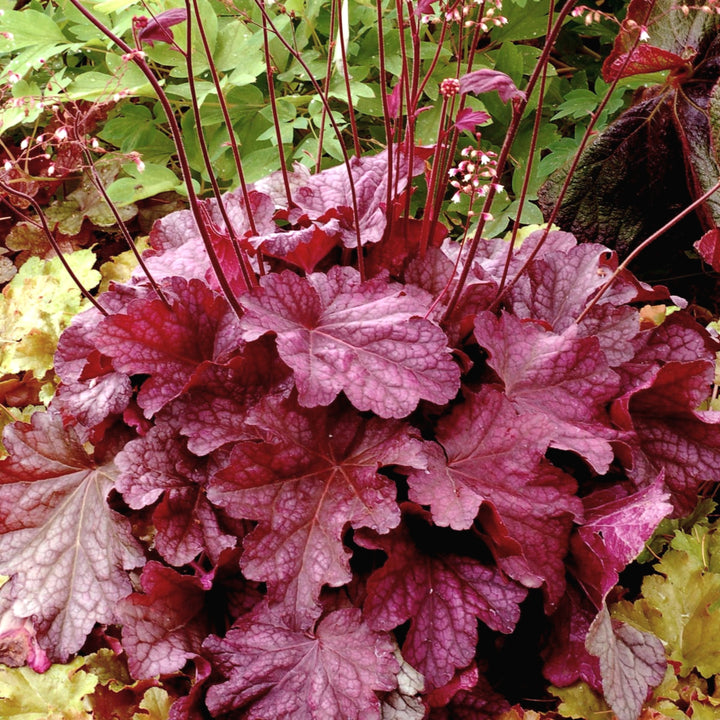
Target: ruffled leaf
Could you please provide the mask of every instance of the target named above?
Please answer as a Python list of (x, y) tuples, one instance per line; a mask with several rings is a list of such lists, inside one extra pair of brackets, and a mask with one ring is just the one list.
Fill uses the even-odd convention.
[(370, 410), (384, 418), (405, 416), (414, 410), (421, 399), (442, 404), (455, 395), (459, 386), (459, 368), (452, 360), (445, 335), (435, 324), (420, 317), (426, 313), (426, 295), (379, 278), (362, 283), (356, 270), (335, 267), (327, 275), (316, 273), (304, 279), (288, 271), (264, 277), (260, 291), (244, 296), (241, 301), (248, 313), (241, 319), (245, 340), (253, 340), (268, 332), (276, 333), (279, 356), (293, 369), (301, 405), (308, 406), (329, 405), (342, 389), (358, 411)]
[(380, 703), (375, 692), (393, 690), (399, 666), (393, 655), (393, 645), (384, 634), (373, 632), (362, 622), (359, 609), (335, 610), (320, 620), (312, 631), (299, 631), (290, 627), (271, 609), (262, 609), (240, 619), (223, 639), (209, 637), (204, 646), (212, 655), (213, 665), (229, 679), (210, 688), (207, 698), (208, 707), (215, 714), (242, 710), (246, 720), (289, 717), (299, 720), (324, 720), (341, 717), (350, 720), (380, 720)]
[(88, 455), (72, 431), (65, 431), (57, 413), (34, 413), (31, 425), (15, 424), (6, 431), (4, 441), (11, 455), (0, 466), (0, 554), (3, 559), (0, 570), (13, 578), (2, 590), (2, 595), (13, 601), (13, 611), (19, 617), (32, 617), (41, 643), (53, 659), (63, 661), (82, 646), (95, 623), (117, 623), (117, 602), (132, 589), (126, 571), (145, 563), (144, 555), (131, 533), (128, 521), (108, 507), (106, 498), (113, 485), (115, 469), (112, 464), (98, 466)]

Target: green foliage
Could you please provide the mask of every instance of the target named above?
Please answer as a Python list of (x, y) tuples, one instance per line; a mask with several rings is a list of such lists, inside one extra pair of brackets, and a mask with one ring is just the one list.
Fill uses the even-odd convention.
[[(53, 366), (53, 357), (60, 334), (86, 302), (58, 258), (45, 261), (33, 256), (21, 268), (4, 290), (0, 299), (0, 373), (19, 373), (30, 370), (40, 379)], [(91, 250), (85, 249), (66, 256), (67, 262), (86, 287), (94, 288), (100, 280), (100, 273), (93, 269), (95, 257)]]
[(15, 720), (83, 720), (93, 718), (85, 701), (86, 696), (94, 691), (99, 678), (81, 669), (85, 661), (81, 656), (66, 665), (53, 665), (44, 673), (40, 674), (26, 667), (14, 668), (0, 667), (0, 717)]

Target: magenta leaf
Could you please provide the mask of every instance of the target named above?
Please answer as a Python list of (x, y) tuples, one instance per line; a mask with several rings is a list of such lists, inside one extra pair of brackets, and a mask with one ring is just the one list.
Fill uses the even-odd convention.
[(404, 417), (414, 410), (421, 399), (442, 404), (455, 395), (459, 387), (459, 369), (452, 359), (445, 334), (435, 324), (422, 318), (427, 309), (427, 296), (421, 291), (376, 278), (362, 283), (355, 269), (334, 267), (327, 275), (316, 273), (302, 279), (290, 271), (264, 277), (261, 290), (244, 296), (241, 301), (247, 312), (241, 320), (245, 340), (253, 340), (271, 331), (276, 334), (279, 355), (293, 370), (301, 404), (307, 406), (329, 405), (342, 389), (358, 411), (371, 410), (381, 417)]
[(465, 107), (457, 114), (454, 125), (457, 130), (461, 131), (466, 130), (474, 132), (477, 126), (481, 125), (491, 119), (490, 115), (483, 111), (473, 110), (470, 108)]
[(517, 98), (525, 98), (524, 93), (518, 89), (510, 77), (504, 73), (487, 68), (484, 68), (467, 73), (460, 78), (460, 92), (464, 94), (469, 92), (475, 94), (479, 94), (496, 90), (503, 102)]
[(520, 413), (541, 413), (555, 427), (550, 445), (559, 449), (575, 451), (599, 472), (606, 472), (613, 458), (613, 452), (609, 442), (616, 435), (610, 424), (606, 404), (616, 396), (619, 383), (616, 374), (610, 369), (596, 337), (582, 337), (577, 326), (573, 324), (560, 334), (549, 332), (536, 322), (525, 322), (505, 312), (498, 318), (488, 312), (482, 312), (475, 319), (475, 335), (479, 344), (489, 352), (489, 362), (504, 384), (505, 393)]
[(400, 422), (361, 418), (354, 410), (341, 407), (304, 409), (289, 401), (274, 401), (257, 410), (252, 422), (259, 424), (266, 441), (240, 441), (234, 447), (229, 466), (220, 471), (211, 482), (209, 498), (233, 517), (256, 520), (260, 523), (244, 540), (244, 551), (241, 563), (246, 578), (267, 582), (271, 601), (285, 603), (288, 610), (300, 617), (313, 617), (321, 585), (340, 586), (350, 581), (349, 552), (343, 545), (342, 536), (345, 527), (369, 527), (384, 534), (399, 523), (400, 515), (395, 499), (396, 489), (392, 481), (377, 472), (379, 468), (393, 464), (422, 467), (425, 462), (420, 441), (409, 427)]
[(12, 601), (13, 612), (19, 618), (32, 618), (40, 644), (54, 661), (64, 661), (81, 647), (95, 623), (117, 623), (117, 602), (132, 589), (126, 571), (143, 564), (145, 559), (139, 545), (131, 535), (129, 521), (108, 507), (106, 498), (113, 485), (115, 469), (112, 464), (98, 465), (88, 455), (72, 430), (65, 430), (57, 413), (37, 413), (32, 416), (32, 424), (15, 423), (6, 430), (4, 442), (11, 455), (0, 464), (0, 572), (13, 577), (2, 589), (2, 595)]
[(452, 414), (438, 423), (436, 437), (444, 451), (429, 452), (430, 462), (426, 470), (413, 471), (408, 478), (411, 500), (430, 506), (434, 523), (458, 530), (470, 528), (483, 504), (489, 509), (482, 516), (499, 564), (510, 576), (529, 587), (537, 587), (544, 583), (549, 603), (555, 604), (564, 592), (564, 563), (573, 518), (582, 516), (582, 505), (575, 496), (576, 484), (571, 477), (545, 463), (543, 457), (552, 433), (552, 426), (544, 416), (517, 413), (502, 393), (486, 386), (479, 394), (465, 392), (465, 403), (456, 406)]
[(242, 717), (251, 720), (287, 717), (296, 720), (325, 720), (342, 717), (351, 720), (380, 720), (380, 702), (375, 692), (393, 690), (399, 666), (393, 655), (393, 645), (385, 634), (371, 631), (362, 621), (360, 611), (353, 608), (337, 610), (320, 619), (313, 631), (299, 631), (288, 626), (276, 611), (264, 607), (238, 620), (223, 640), (212, 636), (203, 645), (212, 655), (213, 665), (228, 678), (222, 684), (211, 687), (207, 697), (208, 707), (214, 715), (242, 710)]
[[(232, 313), (226, 300), (212, 291), (202, 281), (174, 278), (172, 287), (176, 297), (169, 308), (159, 299), (133, 301), (125, 312), (109, 316), (101, 323), (95, 343), (101, 351), (112, 359), (114, 368), (129, 375), (147, 374), (151, 377), (144, 382), (138, 396), (138, 403), (149, 418), (180, 393), (202, 361), (223, 360), (228, 353), (228, 343), (233, 336)], [(241, 342), (235, 340), (235, 348)]]
[(617, 582), (620, 572), (640, 554), (656, 527), (672, 510), (661, 476), (653, 483), (631, 495), (615, 493), (615, 497), (609, 497), (602, 490), (585, 498), (586, 520), (572, 539), (571, 544), (574, 561), (574, 573), (588, 595), (598, 608), (602, 606), (607, 595)]
[(665, 674), (667, 663), (663, 644), (657, 637), (611, 618), (607, 609), (604, 605), (589, 630), (586, 642), (588, 651), (599, 658), (604, 696), (613, 710), (618, 720), (637, 720), (650, 690), (659, 685)]
[[(388, 556), (386, 563), (369, 577), (364, 613), (372, 628), (390, 630), (410, 620), (410, 625), (402, 650), (404, 658), (423, 675), (429, 689), (440, 687), (448, 683), (457, 669), (467, 667), (474, 657), (477, 643), (477, 618), (493, 629), (505, 633), (511, 633), (520, 615), (519, 605), (528, 593), (497, 569), (485, 566), (475, 559), (455, 554), (427, 554), (416, 546), (405, 523), (388, 535), (378, 536), (365, 531), (356, 535), (356, 540), (364, 546), (383, 550)], [(428, 528), (422, 520), (423, 511), (408, 505), (407, 512), (417, 517), (423, 526), (418, 532), (427, 533)]]
[(141, 578), (142, 593), (134, 593), (120, 602), (118, 610), (123, 626), (122, 632), (123, 648), (128, 656), (128, 665), (133, 676), (139, 679), (177, 672), (185, 665), (186, 661), (201, 653), (201, 645), (208, 633), (207, 620), (203, 613), (205, 592), (199, 579), (178, 572), (155, 561), (151, 561), (144, 567)]
[(167, 422), (155, 424), (144, 437), (130, 441), (116, 457), (115, 461), (120, 472), (117, 482), (117, 488), (131, 508), (140, 509), (164, 496), (152, 515), (156, 526), (155, 547), (170, 565), (180, 566), (191, 561), (203, 551), (215, 561), (223, 550), (235, 545), (235, 538), (223, 532), (215, 509), (207, 500), (204, 487), (207, 476), (207, 463), (188, 452), (173, 423)]
[(150, 47), (154, 47), (154, 41), (169, 43), (173, 43), (173, 32), (168, 28), (187, 20), (187, 12), (185, 8), (173, 8), (158, 14), (149, 20), (143, 18), (144, 22), (136, 24), (143, 25), (137, 34), (138, 41), (147, 43)]
[(715, 477), (720, 459), (720, 415), (716, 412), (700, 412), (695, 409), (706, 399), (713, 376), (713, 365), (703, 359), (691, 362), (671, 362), (660, 368), (651, 385), (623, 397), (613, 404), (613, 417), (620, 426), (635, 433), (637, 439), (632, 445), (633, 465), (629, 472), (638, 484), (644, 484), (647, 478), (663, 470), (667, 487), (671, 492), (676, 515), (689, 514), (696, 505), (698, 491), (701, 484)]
[(701, 256), (704, 261), (713, 268), (716, 272), (720, 272), (720, 229), (714, 228), (705, 233), (693, 246)]
[[(382, 239), (386, 225), (389, 174), (387, 150), (375, 155), (350, 159), (350, 166), (358, 209), (358, 228), (355, 228), (352, 211), (353, 197), (346, 166), (341, 164), (306, 178), (300, 187), (293, 192), (293, 200), (302, 212), (312, 220), (329, 219), (339, 216), (345, 218), (341, 232), (342, 243), (349, 248), (357, 248), (357, 233), (359, 229), (361, 245), (376, 243)], [(395, 146), (393, 159), (394, 167), (393, 183), (390, 194), (391, 200), (404, 191), (409, 177), (420, 174), (425, 167), (421, 148), (415, 148), (411, 160), (401, 146)]]

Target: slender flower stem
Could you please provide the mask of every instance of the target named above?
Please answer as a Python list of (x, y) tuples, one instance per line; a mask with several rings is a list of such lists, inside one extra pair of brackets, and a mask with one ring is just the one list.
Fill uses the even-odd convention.
[(133, 49), (83, 6), (79, 0), (70, 0), (72, 5), (126, 54), (144, 74), (156, 94), (165, 114), (175, 146), (191, 210), (213, 269), (224, 295), (237, 315), (241, 316), (243, 311), (224, 273), (200, 209), (200, 203), (194, 188), (188, 159), (183, 144), (182, 134), (170, 102), (162, 86), (138, 50)]
[[(218, 209), (225, 225), (225, 229), (232, 246), (246, 286), (250, 288), (258, 285), (253, 273), (248, 260), (241, 248), (232, 223), (227, 212), (217, 179), (213, 169), (202, 124), (202, 119), (200, 111), (200, 102), (197, 94), (192, 53), (192, 28), (190, 0), (186, 0), (186, 6), (188, 14), (187, 29), (187, 49), (185, 56), (191, 99), (191, 106), (195, 122), (198, 144), (211, 185)], [(213, 65), (212, 57), (208, 53), (208, 64)], [(246, 205), (247, 214), (251, 215), (250, 204)], [(227, 131), (232, 132), (231, 126)]]
[[(247, 185), (238, 146), (228, 108), (221, 84), (217, 69), (213, 60), (206, 32), (201, 18), (198, 0), (192, 0), (193, 11), (196, 19), (201, 39), (208, 62), (211, 75), (216, 91), (226, 129), (228, 133), (229, 141), (239, 179), (244, 202), (246, 207), (250, 226), (253, 235), (257, 236), (258, 232), (253, 215), (250, 209), (249, 191)], [(259, 263), (262, 269), (262, 262)]]
[(394, 171), (393, 162), (394, 151), (393, 144), (394, 139), (393, 126), (390, 110), (386, 82), (386, 62), (384, 42), (384, 28), (382, 2), (376, 2), (378, 43), (379, 73), (379, 81), (386, 139), (386, 144), (388, 175), (386, 190), (386, 210), (387, 232), (390, 236), (393, 220), (392, 204)]
[(263, 0), (254, 0), (262, 15), (264, 23), (270, 28), (278, 39), (305, 71), (310, 81), (328, 112), (328, 116), (338, 141), (347, 173), (355, 227), (358, 269), (361, 279), (365, 279), (365, 269), (361, 236), (360, 231), (358, 200), (348, 152), (339, 127), (331, 111), (327, 97), (323, 94), (322, 89), (307, 64), (303, 59), (301, 55), (281, 34), (268, 15)]
[[(332, 2), (330, 16), (329, 43), (326, 61), (326, 71), (324, 83), (323, 93), (325, 97), (329, 97), (330, 86), (332, 71), (335, 38), (337, 31), (336, 27), (337, 25), (336, 17), (338, 10), (337, 2)], [(316, 173), (321, 171), (322, 160), (322, 152), (324, 141), (326, 120), (328, 111), (327, 105), (323, 104), (321, 112), (320, 125), (318, 133), (318, 146), (316, 156), (315, 167)]]
[(268, 90), (276, 137), (281, 172), (288, 205), (288, 208), (292, 207), (293, 203), (283, 143), (282, 132), (278, 114), (274, 83), (274, 73), (269, 48), (268, 17), (265, 11), (264, 4), (264, 0), (260, 0), (263, 20), (262, 27), (264, 52)]
[(535, 258), (545, 242), (557, 217), (563, 200), (569, 188), (582, 155), (593, 133), (594, 128), (602, 112), (607, 105), (625, 69), (632, 59), (633, 53), (639, 42), (639, 36), (628, 52), (622, 65), (607, 90), (596, 110), (592, 115), (584, 134), (572, 160), (550, 216), (546, 219), (545, 228), (541, 237), (521, 267), (510, 282), (506, 286), (501, 286), (489, 309), (495, 309), (520, 278), (530, 264)]
[[(525, 98), (513, 100), (513, 112), (509, 128), (497, 159), (497, 175), (501, 176), (508, 160), (511, 148), (518, 131), (524, 110), (546, 64), (565, 19), (575, 4), (576, 0), (567, 0), (560, 10), (555, 21), (551, 32), (546, 38), (541, 54), (525, 89)], [(485, 199), (476, 230), (472, 239), (455, 288), (451, 299), (446, 309), (444, 319), (448, 318), (458, 302), (470, 271), (474, 257), (477, 252), (485, 225), (485, 218), (489, 216), (490, 211), (496, 192), (495, 183), (491, 183)]]
[[(505, 263), (498, 289), (498, 294), (502, 293), (508, 274), (521, 221), (522, 214), (527, 195), (527, 191), (532, 174), (534, 157), (540, 129), (547, 77), (547, 63), (542, 68), (539, 91), (538, 103), (536, 108), (530, 145), (528, 152), (527, 165), (519, 198), (517, 212), (513, 225)], [(553, 11), (552, 4), (549, 9), (546, 35), (550, 33), (552, 27)]]
[(7, 193), (20, 198), (31, 205), (39, 218), (39, 222), (28, 217), (28, 221), (36, 227), (41, 228), (46, 238), (57, 255), (65, 270), (71, 278), (82, 294), (93, 306), (105, 316), (108, 316), (108, 313), (91, 293), (86, 289), (69, 264), (49, 227), (47, 220), (41, 207), (33, 197), (13, 187), (0, 179), (0, 189)]
[[(347, 59), (347, 51), (345, 43), (345, 38), (342, 8), (337, 14), (337, 25), (338, 29), (337, 34), (340, 44), (340, 54), (342, 66), (342, 72), (345, 84), (348, 106), (348, 113), (351, 127), (354, 146), (355, 156), (359, 158), (362, 153), (358, 129), (353, 104), (351, 90), (349, 69)], [(337, 0), (335, 4), (340, 5), (348, 0)]]
[(83, 151), (93, 184), (106, 202), (129, 248), (132, 252), (140, 268), (147, 278), (159, 298), (167, 308), (171, 307), (165, 295), (152, 275), (134, 241), (114, 202), (110, 198), (100, 177), (92, 157), (87, 149), (83, 147)]

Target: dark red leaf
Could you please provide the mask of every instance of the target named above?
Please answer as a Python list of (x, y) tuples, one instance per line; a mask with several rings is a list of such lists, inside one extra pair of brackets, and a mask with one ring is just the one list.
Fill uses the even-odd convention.
[(350, 720), (380, 720), (380, 704), (376, 692), (394, 689), (399, 666), (393, 655), (393, 644), (385, 634), (373, 632), (363, 622), (358, 609), (343, 609), (332, 612), (320, 620), (313, 630), (299, 631), (288, 626), (279, 613), (265, 607), (240, 619), (222, 640), (212, 636), (204, 644), (212, 656), (213, 665), (229, 679), (210, 688), (207, 698), (208, 708), (216, 715), (242, 710), (242, 716), (248, 720), (288, 717), (298, 720), (327, 720), (331, 718), (346, 718)]
[[(666, 70), (676, 70), (687, 66), (687, 60), (676, 54), (651, 45), (640, 43), (632, 51), (611, 54), (603, 63), (602, 72), (605, 82), (610, 83), (615, 80), (639, 74), (650, 73)], [(639, 28), (636, 35), (639, 35)]]
[(300, 617), (314, 617), (321, 585), (340, 586), (350, 582), (349, 552), (342, 543), (342, 534), (346, 527), (370, 527), (384, 534), (399, 523), (400, 515), (395, 499), (396, 491), (393, 482), (377, 472), (380, 467), (394, 464), (421, 467), (426, 463), (416, 433), (403, 423), (362, 418), (352, 410), (341, 407), (302, 409), (290, 401), (274, 401), (255, 411), (253, 422), (259, 425), (267, 440), (263, 442), (240, 441), (234, 447), (229, 466), (218, 473), (211, 482), (208, 497), (234, 517), (259, 521), (257, 528), (245, 538), (242, 565), (246, 577), (267, 583), (271, 601), (284, 603), (289, 611)]
[(203, 613), (205, 593), (199, 579), (178, 572), (155, 561), (147, 562), (140, 579), (143, 593), (133, 593), (119, 603), (118, 612), (123, 623), (122, 637), (124, 650), (127, 654), (130, 671), (135, 678), (149, 678), (163, 674), (170, 674), (181, 670), (187, 661), (200, 654), (202, 643), (208, 633), (207, 616)]
[(124, 313), (111, 315), (100, 324), (95, 342), (101, 352), (113, 359), (114, 368), (129, 375), (147, 374), (151, 376), (144, 383), (138, 395), (138, 403), (149, 418), (180, 393), (202, 361), (225, 360), (228, 354), (228, 344), (236, 350), (241, 344), (232, 326), (234, 316), (227, 301), (198, 280), (187, 281), (182, 278), (173, 278), (172, 288), (176, 297), (169, 308), (159, 299), (133, 301)]
[(704, 261), (712, 267), (716, 272), (720, 272), (720, 229), (715, 228), (707, 232), (694, 244), (694, 248), (698, 251)]

